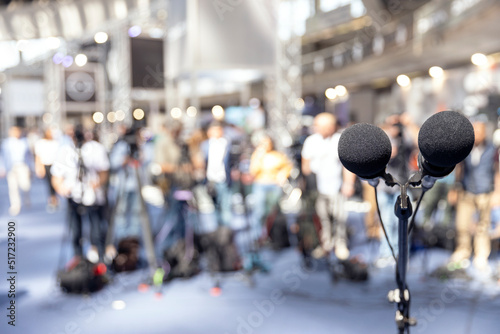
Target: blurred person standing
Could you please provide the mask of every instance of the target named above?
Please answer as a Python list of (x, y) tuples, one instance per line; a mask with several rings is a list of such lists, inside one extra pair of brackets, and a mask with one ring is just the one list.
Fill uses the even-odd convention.
[(289, 176), (293, 166), (285, 154), (276, 151), (272, 138), (264, 135), (251, 157), (249, 170), (254, 179), (252, 190), (254, 201), (254, 206), (252, 214), (252, 221), (251, 234), (252, 240), (257, 241), (262, 235), (263, 220), (278, 203), (282, 193), (282, 187)]
[(110, 163), (105, 147), (90, 136), (86, 136), (81, 126), (75, 126), (73, 133), (73, 143), (62, 146), (51, 168), (53, 186), (58, 194), (68, 199), (68, 217), (72, 238), (72, 244), (75, 257), (79, 258), (83, 257), (82, 223), (84, 218), (88, 217), (90, 224), (90, 241), (91, 245), (86, 257), (92, 262), (103, 261), (106, 229), (105, 223), (106, 187), (109, 175)]
[(128, 128), (113, 146), (109, 156), (111, 170), (115, 178), (114, 187), (115, 196), (114, 203), (114, 209), (111, 217), (115, 222), (113, 234), (119, 239), (132, 236), (136, 237), (140, 236), (141, 226), (140, 227), (139, 214), (140, 210), (139, 185), (137, 181), (136, 170), (141, 165), (137, 129), (133, 128)]
[(177, 141), (178, 138), (182, 129), (180, 123), (175, 122), (168, 127), (164, 124), (155, 139), (153, 163), (159, 165), (161, 169), (161, 178), (157, 181), (167, 197), (170, 195), (170, 188), (173, 180), (173, 176), (179, 164), (181, 157), (181, 148)]
[(182, 130), (182, 124), (179, 122), (173, 122), (168, 127), (164, 125), (161, 131), (158, 135), (155, 141), (154, 154), (154, 163), (158, 164), (161, 168), (161, 175), (158, 183), (165, 193), (165, 214), (163, 224), (156, 238), (158, 246), (162, 249), (168, 249), (175, 244), (175, 242), (185, 237), (186, 225), (184, 218), (184, 205), (183, 201), (176, 197), (176, 193), (182, 186), (179, 175), (186, 175), (186, 169), (190, 169), (182, 163), (186, 161), (183, 155), (183, 144), (180, 137)]
[(230, 168), (230, 161), (231, 143), (224, 135), (224, 125), (219, 121), (214, 121), (209, 126), (207, 130), (208, 140), (204, 141), (201, 146), (205, 162), (205, 177), (208, 190), (214, 200), (215, 204), (217, 218), (220, 225), (229, 226), (232, 218), (231, 211), (231, 198), (230, 187), (231, 183)]
[(64, 130), (58, 138), (61, 147), (67, 145), (73, 146), (74, 144), (74, 139), (73, 141), (75, 127), (74, 124), (68, 123), (64, 125)]
[[(495, 187), (495, 179), (497, 175), (498, 163), (498, 153), (495, 147), (487, 138), (487, 118), (479, 116), (471, 120), (473, 125), (475, 138), (474, 146), (470, 154), (460, 165), (456, 173), (459, 192), (457, 205), (456, 232), (456, 248), (450, 259), (451, 262), (461, 262), (469, 259), (473, 249), (474, 253), (473, 265), (480, 270), (489, 270), (488, 260), (491, 250), (491, 243), (489, 235), (489, 230), (491, 222), (491, 200)], [(477, 212), (478, 217), (476, 224), (474, 217)], [(474, 236), (473, 245), (471, 245), (472, 234)]]
[(59, 148), (59, 144), (55, 139), (54, 141), (52, 130), (49, 128), (44, 131), (44, 136), (36, 142), (34, 147), (35, 159), (35, 172), (38, 177), (45, 179), (49, 192), (49, 196), (47, 206), (47, 212), (54, 212), (58, 205), (58, 201), (55, 190), (52, 184), (50, 171), (52, 164), (53, 164)]
[(196, 182), (200, 182), (204, 179), (205, 175), (205, 168), (204, 155), (201, 148), (202, 143), (207, 139), (207, 135), (203, 129), (196, 129), (187, 140), (187, 144), (191, 162), (193, 170), (193, 177)]
[(438, 179), (431, 189), (427, 190), (423, 199), (423, 203), (424, 208), (423, 213), (423, 226), (430, 228), (432, 225), (432, 220), (433, 216), (437, 211), (442, 210), (442, 217), (441, 221), (433, 222), (447, 228), (452, 225), (454, 207), (456, 203), (456, 193), (453, 188), (455, 179), (455, 173), (453, 172), (441, 179)]
[(22, 137), (22, 132), (20, 128), (16, 126), (12, 126), (9, 131), (9, 135), (2, 143), (0, 155), (0, 175), (6, 175), (7, 179), (10, 205), (9, 213), (12, 217), (18, 215), (21, 209), (21, 191), (27, 193), (31, 187), (29, 162), (30, 164), (30, 151), (28, 141)]
[(337, 120), (334, 115), (327, 113), (320, 113), (314, 119), (314, 133), (306, 138), (302, 150), (302, 171), (305, 176), (315, 175), (318, 193), (316, 201), (316, 211), (320, 219), (322, 228), (320, 238), (321, 245), (313, 251), (313, 256), (318, 258), (333, 250), (339, 259), (344, 260), (348, 258), (349, 254), (346, 225), (347, 215), (344, 206), (345, 200), (353, 195), (355, 191), (355, 174), (348, 171), (342, 166), (338, 154), (338, 144), (340, 136), (337, 126)]

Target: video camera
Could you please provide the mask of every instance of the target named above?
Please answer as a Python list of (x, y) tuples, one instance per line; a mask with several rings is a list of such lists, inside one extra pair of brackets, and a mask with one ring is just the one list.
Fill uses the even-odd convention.
[(137, 160), (139, 159), (139, 152), (137, 135), (138, 133), (138, 128), (128, 128), (126, 132), (123, 137), (123, 139), (128, 145), (128, 149), (129, 155), (132, 159)]

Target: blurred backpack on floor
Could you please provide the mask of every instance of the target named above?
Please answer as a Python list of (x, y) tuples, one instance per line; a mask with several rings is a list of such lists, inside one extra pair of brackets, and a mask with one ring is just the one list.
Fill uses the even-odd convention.
[(311, 258), (312, 251), (320, 245), (320, 241), (319, 237), (321, 229), (321, 224), (319, 218), (316, 213), (314, 207), (314, 198), (304, 198), (302, 209), (295, 222), (297, 227), (295, 232), (297, 236), (298, 243), (298, 247), (305, 259)]
[(67, 293), (73, 293), (77, 294), (82, 293), (92, 293), (101, 290), (108, 282), (106, 275), (106, 266), (102, 263), (95, 264), (85, 259), (78, 259), (69, 264), (66, 269), (58, 272), (57, 276), (59, 284), (63, 291)]
[(199, 252), (193, 245), (186, 247), (186, 243), (185, 239), (179, 239), (174, 245), (164, 251), (164, 259), (168, 264), (170, 268), (165, 278), (167, 280), (175, 278), (188, 278), (197, 275), (201, 271), (199, 263)]
[(286, 248), (290, 246), (290, 243), (288, 230), (287, 219), (281, 210), (278, 205), (268, 216), (266, 220), (266, 228), (272, 248), (275, 250), (278, 250)]
[(221, 226), (216, 231), (200, 236), (200, 246), (203, 252), (207, 255), (208, 263), (211, 271), (218, 272), (225, 272), (236, 271), (242, 268), (242, 262), (236, 245), (234, 239), (234, 233), (232, 229), (225, 226)]
[(454, 226), (449, 226), (442, 224), (431, 224), (433, 225), (421, 226), (416, 225), (412, 235), (412, 249), (413, 251), (417, 250), (421, 248), (440, 248), (452, 251), (455, 249), (455, 244), (456, 232)]
[(343, 260), (339, 262), (340, 266), (338, 267), (338, 271), (333, 273), (339, 277), (344, 278), (351, 281), (358, 282), (362, 282), (368, 280), (369, 276), (368, 270), (368, 266), (366, 263), (355, 257), (347, 260)]
[(139, 253), (140, 245), (138, 237), (128, 237), (119, 241), (117, 251), (117, 256), (113, 260), (112, 267), (115, 272), (133, 271), (137, 268), (139, 260)]

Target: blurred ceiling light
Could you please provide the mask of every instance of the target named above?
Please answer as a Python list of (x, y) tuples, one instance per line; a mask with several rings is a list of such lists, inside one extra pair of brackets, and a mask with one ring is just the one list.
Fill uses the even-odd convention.
[(123, 121), (125, 118), (125, 112), (122, 110), (117, 110), (115, 114), (117, 122), (118, 121)]
[(153, 38), (162, 38), (164, 36), (164, 32), (163, 29), (159, 28), (151, 28), (148, 32), (150, 37)]
[(104, 116), (102, 112), (95, 112), (92, 117), (93, 121), (98, 124), (102, 123), (104, 120)]
[(117, 19), (124, 19), (127, 17), (128, 13), (128, 9), (125, 0), (121, 0), (119, 1), (114, 1), (114, 13)]
[(138, 108), (133, 111), (133, 115), (134, 119), (138, 120), (142, 120), (144, 118), (145, 114), (144, 110), (143, 110), (139, 108)]
[(110, 123), (114, 123), (117, 119), (116, 118), (116, 113), (112, 111), (107, 114), (107, 119)]
[(332, 100), (336, 98), (337, 97), (337, 93), (335, 89), (333, 88), (329, 88), (325, 90), (325, 96), (330, 100)]
[(75, 58), (75, 64), (80, 67), (85, 66), (83, 65), (87, 64), (88, 59), (86, 55), (84, 54), (78, 54)]
[(94, 36), (94, 41), (99, 44), (103, 44), (103, 43), (107, 42), (108, 38), (108, 34), (104, 32), (97, 32)]
[(444, 73), (444, 71), (441, 67), (437, 66), (432, 66), (429, 70), (429, 75), (433, 78), (439, 78), (443, 77)]
[(4, 41), (0, 43), (0, 70), (5, 70), (5, 69), (17, 66), (21, 60), (21, 55), (17, 47), (17, 43), (14, 41)]
[(128, 35), (133, 38), (136, 37), (138, 37), (142, 32), (141, 26), (135, 25), (131, 27), (130, 27), (128, 31)]
[(471, 56), (471, 61), (474, 65), (482, 67), (488, 65), (488, 61), (487, 56), (481, 53), (476, 53)]
[(298, 110), (300, 110), (304, 108), (305, 104), (304, 99), (300, 98), (298, 98), (297, 100), (296, 98), (295, 104), (295, 108)]
[(64, 58), (62, 60), (62, 65), (67, 68), (71, 66), (72, 65), (74, 60), (72, 56), (66, 55), (68, 56), (64, 56)]
[(223, 107), (219, 105), (215, 105), (214, 107), (213, 105), (212, 111), (213, 117), (218, 120), (220, 120), (224, 118), (224, 111)]
[(64, 58), (64, 54), (63, 54), (59, 52), (58, 52), (54, 54), (53, 58), (53, 62), (56, 64), (61, 64)]
[(402, 74), (397, 77), (397, 83), (402, 87), (407, 87), (409, 86), (411, 82), (410, 78), (406, 75)]
[(180, 108), (176, 107), (174, 108), (172, 108), (170, 112), (172, 118), (176, 119), (180, 119), (182, 116), (182, 110)]
[(192, 117), (192, 118), (196, 117), (197, 113), (197, 111), (196, 107), (192, 106), (191, 106), (187, 108), (186, 112), (188, 117)]
[(61, 40), (59, 38), (55, 37), (48, 37), (46, 40), (47, 46), (51, 49), (57, 49), (59, 48), (61, 44)]
[(28, 46), (29, 42), (30, 41), (24, 40), (21, 40), (17, 41), (16, 45), (18, 50), (21, 51), (25, 51)]
[(341, 85), (337, 85), (335, 88), (336, 95), (340, 97), (345, 97), (343, 96), (347, 95), (347, 90), (345, 86)]

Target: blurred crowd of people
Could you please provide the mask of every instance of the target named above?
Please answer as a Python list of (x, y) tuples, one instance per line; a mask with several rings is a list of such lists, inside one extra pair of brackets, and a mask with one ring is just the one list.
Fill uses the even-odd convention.
[[(394, 262), (391, 250), (382, 231), (377, 210), (378, 203), (388, 239), (394, 250), (398, 248), (398, 220), (394, 213), (394, 206), (400, 189), (380, 183), (376, 195), (372, 187), (344, 168), (339, 160), (337, 148), (342, 129), (333, 113), (323, 113), (316, 115), (312, 128), (306, 128), (295, 144), (284, 151), (277, 150), (273, 131), (249, 132), (230, 124), (215, 120), (199, 128), (187, 130), (177, 121), (164, 123), (158, 133), (139, 127), (118, 127), (119, 139), (108, 147), (101, 143), (97, 129), (85, 129), (79, 125), (68, 125), (63, 132), (51, 128), (25, 133), (20, 127), (12, 127), (0, 147), (0, 176), (7, 178), (10, 216), (17, 216), (23, 206), (30, 207), (29, 194), (33, 175), (46, 181), (47, 212), (52, 213), (62, 208), (66, 209), (74, 257), (87, 257), (90, 261), (110, 263), (117, 255), (117, 241), (132, 236), (139, 237), (143, 232), (141, 210), (149, 205), (160, 205), (162, 209), (159, 225), (152, 226), (156, 247), (164, 251), (186, 236), (188, 227), (203, 225), (205, 220), (199, 215), (213, 212), (218, 227), (232, 227), (236, 215), (243, 216), (250, 242), (242, 255), (244, 269), (267, 268), (258, 258), (258, 249), (269, 243), (269, 221), (276, 220), (276, 213), (280, 211), (280, 200), (290, 195), (290, 187), (300, 189), (302, 208), (290, 211), (285, 234), (317, 241), (297, 243), (305, 257), (320, 259), (332, 255), (342, 261), (351, 258), (348, 202), (368, 203), (364, 218), (364, 238), (380, 242), (376, 259), (362, 259), (382, 268)], [(471, 154), (449, 175), (439, 180), (423, 197), (422, 209), (417, 217), (417, 227), (411, 239), (412, 248), (442, 246), (450, 250), (449, 263), (461, 268), (467, 267), (472, 263), (477, 270), (488, 271), (492, 240), (499, 239), (498, 148), (493, 145), (488, 128), (492, 123), (481, 116), (471, 118), (475, 133), (475, 143)], [(388, 135), (392, 144), (392, 154), (386, 171), (402, 182), (418, 169), (418, 127), (406, 113), (388, 116), (380, 126)], [(313, 236), (303, 235), (300, 211), (310, 210)], [(421, 189), (410, 189), (410, 199), (415, 202), (421, 194)], [(90, 234), (88, 238), (83, 235), (88, 221)], [(234, 209), (237, 202), (243, 205), (243, 210)], [(197, 234), (205, 229), (195, 229)]]

